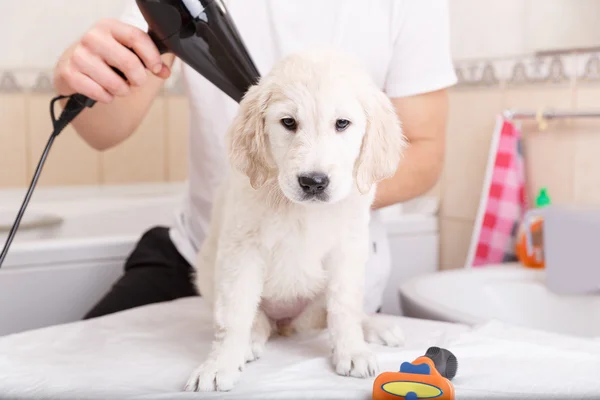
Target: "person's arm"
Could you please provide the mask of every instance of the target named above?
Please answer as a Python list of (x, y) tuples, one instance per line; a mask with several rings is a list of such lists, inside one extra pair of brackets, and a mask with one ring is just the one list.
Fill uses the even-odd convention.
[(373, 208), (376, 209), (406, 201), (423, 194), (430, 190), (437, 182), (441, 174), (444, 161), (445, 138), (448, 109), (448, 98), (447, 91), (443, 89), (432, 92), (401, 98), (393, 98), (392, 101), (402, 122), (404, 133), (408, 140), (409, 145), (405, 151), (404, 156), (395, 175), (388, 179), (383, 181), (378, 185)]
[[(115, 146), (132, 134), (140, 123), (170, 72), (174, 59), (173, 55), (161, 55), (147, 33), (136, 27), (117, 20), (102, 20), (65, 51), (59, 60), (55, 69), (53, 83), (57, 92), (62, 95), (80, 93), (98, 101), (94, 106), (85, 110), (71, 123), (74, 129), (92, 148), (103, 150)], [(125, 74), (127, 81), (119, 77), (109, 66), (113, 66)]]
[(424, 194), (434, 186), (440, 177), (444, 161), (445, 147), (445, 138), (448, 110), (447, 88), (453, 85), (456, 81), (450, 49), (450, 36), (448, 6), (448, 0), (398, 1), (393, 29), (397, 29), (384, 90), (394, 104), (403, 127), (403, 131), (409, 142), (395, 176), (379, 183), (373, 208), (377, 209), (406, 201)]

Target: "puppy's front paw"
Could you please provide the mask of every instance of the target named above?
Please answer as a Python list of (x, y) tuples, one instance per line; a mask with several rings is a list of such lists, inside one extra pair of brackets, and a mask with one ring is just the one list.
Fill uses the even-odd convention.
[(398, 347), (404, 344), (405, 339), (402, 331), (399, 326), (392, 322), (391, 322), (373, 317), (367, 317), (363, 323), (363, 330), (365, 339), (368, 343), (377, 344), (393, 347)]
[(375, 376), (378, 371), (378, 365), (374, 354), (365, 346), (361, 346), (355, 349), (335, 349), (333, 355), (333, 362), (337, 374), (344, 376), (351, 376), (359, 378), (365, 378)]
[(224, 360), (209, 360), (205, 362), (192, 373), (184, 389), (186, 391), (191, 392), (196, 391), (200, 392), (227, 391), (231, 390), (235, 385), (239, 379), (242, 368), (242, 366), (234, 362), (228, 362)]
[(247, 362), (251, 362), (259, 359), (263, 352), (265, 347), (266, 340), (260, 340), (252, 340), (246, 351), (245, 360)]
[(266, 344), (271, 334), (272, 330), (271, 324), (267, 316), (261, 311), (257, 316), (253, 325), (250, 344), (247, 348), (245, 358), (246, 362), (251, 362), (259, 359), (263, 352)]

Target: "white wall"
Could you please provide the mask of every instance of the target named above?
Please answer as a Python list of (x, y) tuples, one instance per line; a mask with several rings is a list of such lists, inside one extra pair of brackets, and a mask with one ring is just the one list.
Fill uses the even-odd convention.
[[(600, 45), (600, 23), (596, 23), (596, 17), (600, 15), (600, 0), (447, 0), (450, 2), (452, 51), (454, 58), (459, 59), (500, 57), (526, 53), (537, 49)], [(52, 68), (63, 49), (101, 17), (118, 16), (128, 0), (54, 0), (50, 2), (41, 0), (0, 0), (0, 36), (3, 40), (0, 56), (0, 69), (21, 68)]]
[(523, 1), (526, 18), (525, 44), (528, 49), (536, 49), (559, 48), (600, 46), (600, 25), (597, 21), (600, 16), (600, 0), (526, 0)]
[(525, 16), (523, 4), (526, 0), (450, 0), (450, 8), (452, 54), (455, 59), (486, 58), (525, 52)]
[(91, 26), (99, 18), (119, 15), (128, 0), (55, 0), (51, 1), (35, 0), (0, 0), (0, 36), (3, 40), (0, 55), (0, 69), (21, 68), (49, 68), (53, 67), (60, 53), (74, 40)]
[(534, 52), (539, 50), (576, 47), (600, 46), (600, 24), (595, 21), (600, 15), (600, 0), (450, 0), (452, 52), (455, 59), (492, 58), (510, 56)]

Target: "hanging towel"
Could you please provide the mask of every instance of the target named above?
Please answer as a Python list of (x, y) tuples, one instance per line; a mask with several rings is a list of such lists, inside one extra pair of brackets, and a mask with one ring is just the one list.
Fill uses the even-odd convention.
[(498, 116), (491, 144), (483, 188), (468, 255), (466, 262), (466, 267), (477, 267), (494, 264), (516, 261), (515, 246), (519, 228), (523, 215), (527, 208), (524, 164), (520, 131), (513, 122), (502, 116)]

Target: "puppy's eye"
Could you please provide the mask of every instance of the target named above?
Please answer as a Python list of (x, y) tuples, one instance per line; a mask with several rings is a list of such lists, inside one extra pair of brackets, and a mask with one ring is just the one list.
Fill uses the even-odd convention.
[(281, 124), (287, 129), (291, 131), (295, 131), (297, 127), (297, 122), (292, 118), (284, 118), (282, 119), (281, 120)]
[(337, 132), (338, 131), (342, 131), (346, 129), (350, 124), (350, 121), (343, 119), (338, 119), (335, 124)]

